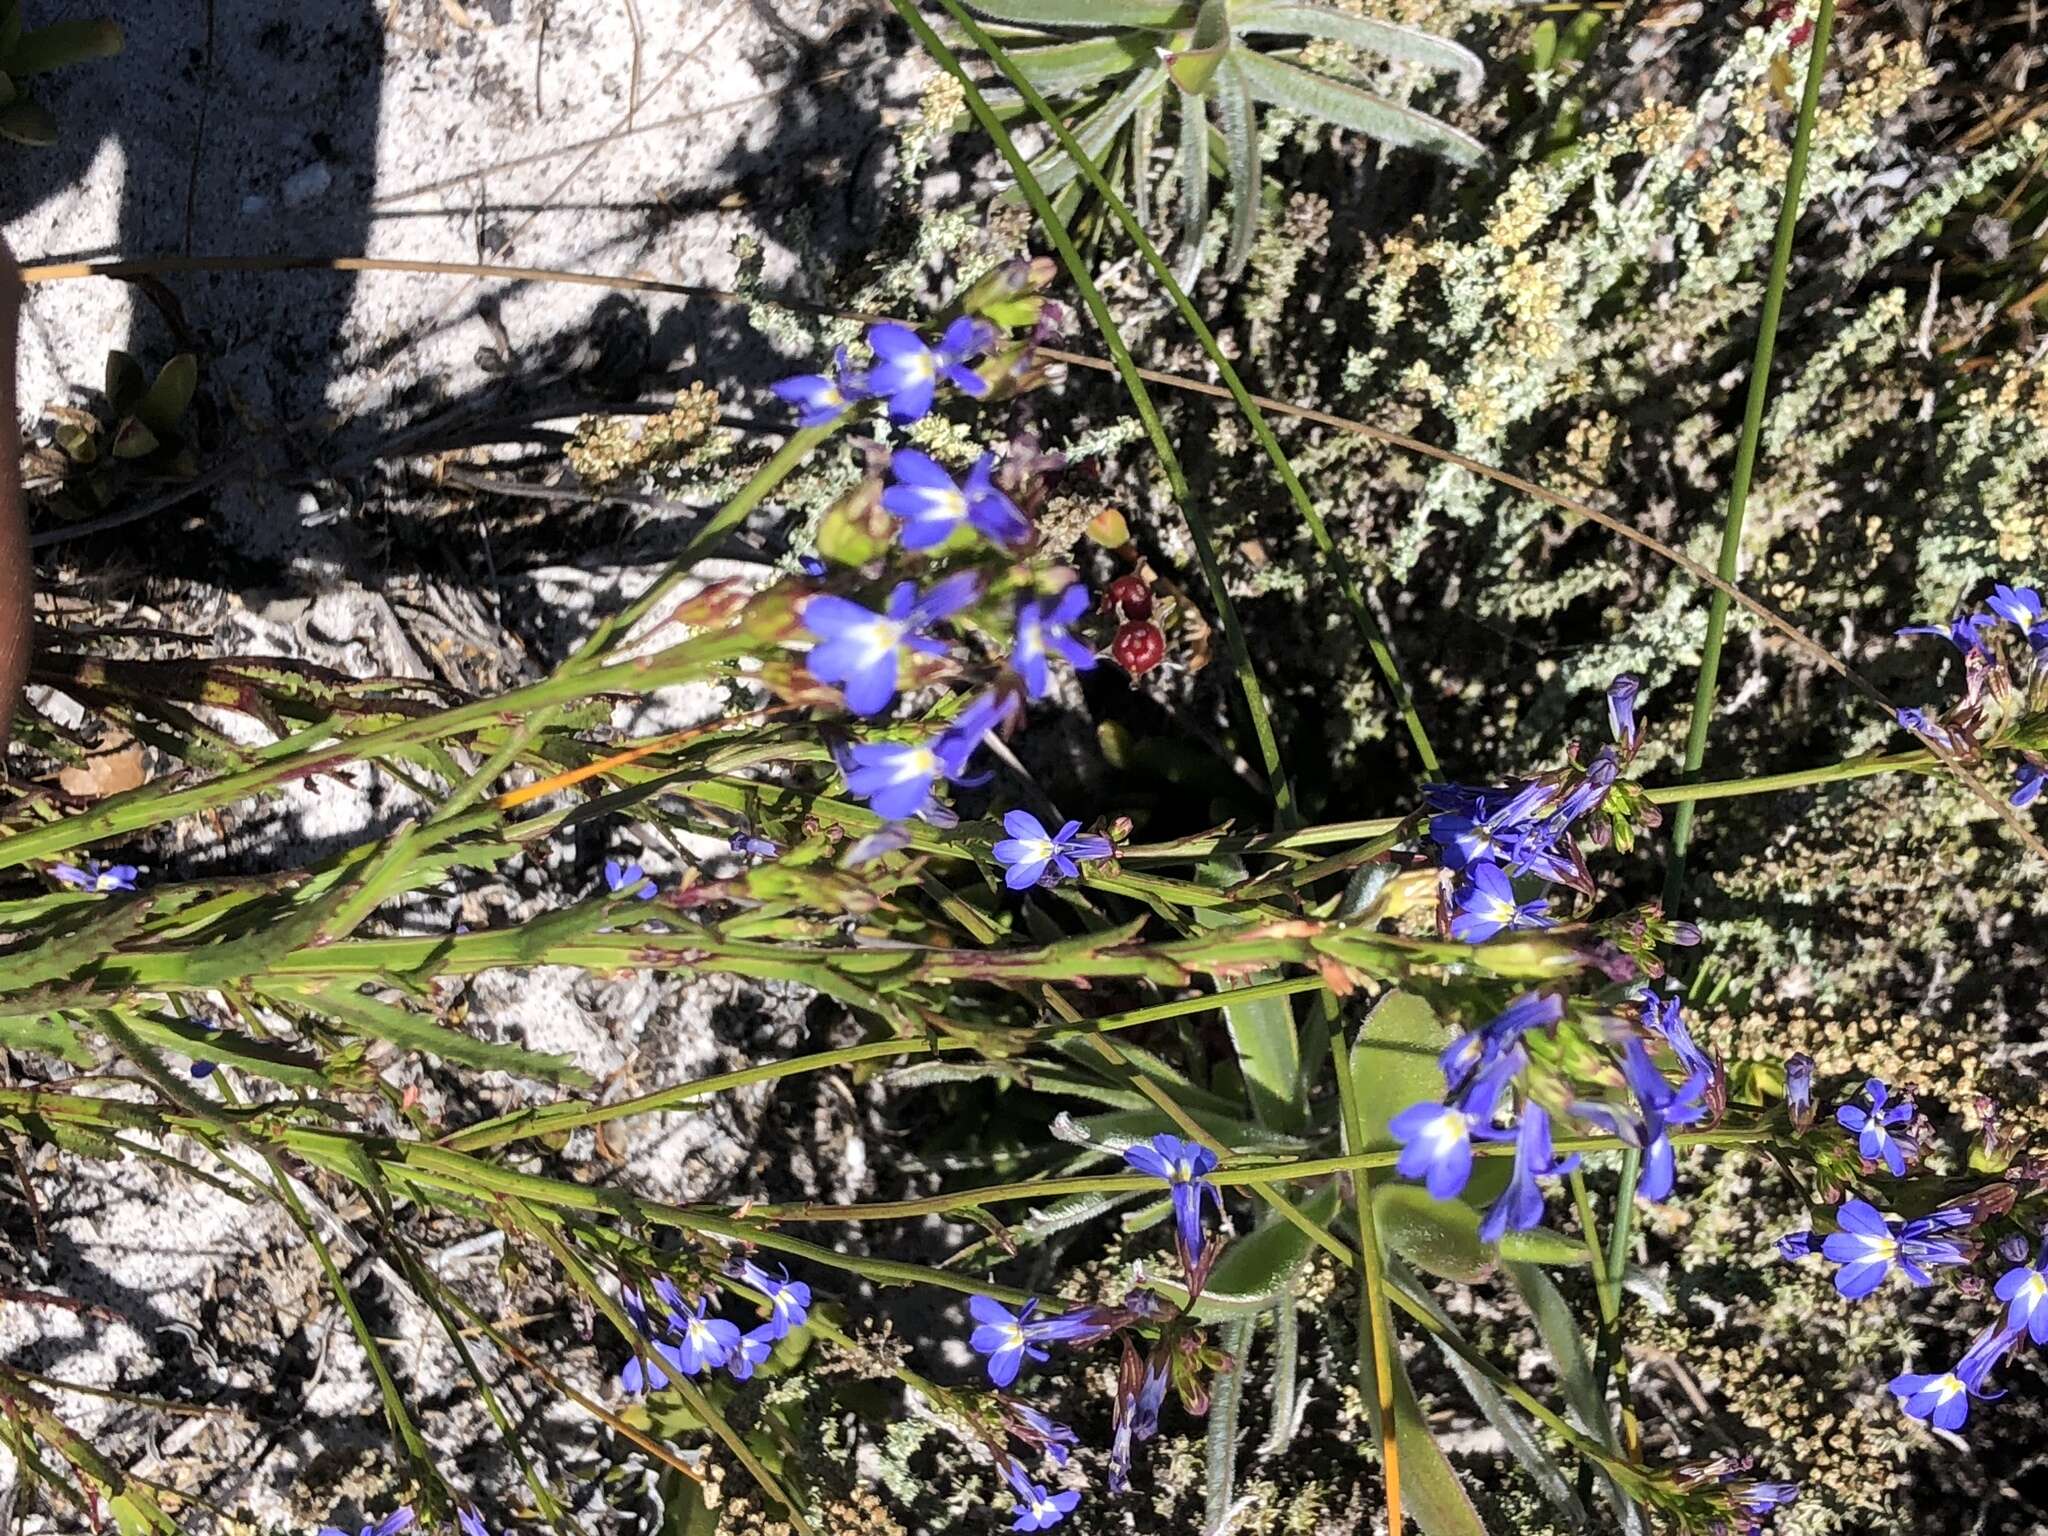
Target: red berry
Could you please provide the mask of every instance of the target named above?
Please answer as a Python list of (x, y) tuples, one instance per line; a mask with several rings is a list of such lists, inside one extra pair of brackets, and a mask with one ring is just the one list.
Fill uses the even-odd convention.
[(1138, 677), (1158, 666), (1165, 658), (1166, 644), (1163, 632), (1157, 625), (1148, 622), (1132, 621), (1121, 625), (1111, 645), (1111, 658), (1134, 678)]
[(1124, 619), (1142, 621), (1150, 618), (1154, 609), (1150, 590), (1138, 575), (1124, 575), (1111, 582), (1105, 594), (1104, 606)]

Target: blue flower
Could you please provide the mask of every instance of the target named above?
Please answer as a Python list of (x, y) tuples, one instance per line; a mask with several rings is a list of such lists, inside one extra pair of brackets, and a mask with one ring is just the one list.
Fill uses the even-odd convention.
[(976, 399), (988, 393), (988, 384), (968, 366), (969, 360), (987, 349), (996, 333), (987, 323), (963, 316), (950, 323), (936, 348), (928, 347), (913, 329), (890, 321), (871, 326), (866, 339), (877, 360), (861, 381), (870, 394), (889, 399), (889, 419), (900, 424), (914, 422), (929, 412), (934, 400), (936, 381), (941, 377)]
[(2007, 1303), (2006, 1328), (2016, 1334), (2024, 1330), (2036, 1345), (2048, 1345), (2048, 1243), (2044, 1243), (2033, 1263), (2008, 1270), (1996, 1283), (1995, 1294), (1998, 1300)]
[(1991, 1400), (2004, 1394), (1984, 1389), (1984, 1378), (2012, 1348), (2020, 1334), (2008, 1328), (1994, 1326), (1981, 1332), (1952, 1371), (1928, 1374), (1902, 1373), (1888, 1384), (1908, 1416), (1925, 1421), (1933, 1427), (1953, 1431), (1966, 1421), (1971, 1397)]
[(1821, 1247), (1824, 1258), (1841, 1266), (1834, 1278), (1835, 1289), (1847, 1299), (1859, 1299), (1873, 1292), (1896, 1266), (1917, 1287), (1932, 1285), (1931, 1268), (1966, 1263), (1967, 1253), (1957, 1241), (1936, 1234), (1968, 1222), (1968, 1213), (1948, 1209), (1908, 1223), (1889, 1221), (1867, 1202), (1850, 1198), (1836, 1211), (1839, 1230), (1827, 1236)]
[(889, 468), (896, 481), (882, 492), (882, 506), (905, 523), (901, 542), (906, 550), (924, 550), (945, 542), (964, 522), (1000, 546), (1009, 547), (1027, 543), (1032, 533), (1031, 523), (994, 481), (995, 455), (984, 453), (969, 473), (964, 488), (929, 456), (915, 449), (900, 449), (893, 454)]
[(1667, 1127), (1694, 1124), (1707, 1116), (1705, 1099), (1710, 1080), (1708, 1071), (1695, 1069), (1675, 1088), (1657, 1069), (1641, 1039), (1631, 1036), (1620, 1042), (1621, 1066), (1624, 1079), (1637, 1101), (1640, 1114), (1639, 1130), (1643, 1152), (1639, 1193), (1655, 1203), (1668, 1198), (1675, 1181), (1675, 1151)]
[(1015, 1379), (1024, 1360), (1044, 1361), (1050, 1353), (1041, 1344), (1048, 1337), (1046, 1320), (1036, 1319), (1037, 1299), (1029, 1299), (1016, 1314), (990, 1296), (971, 1296), (968, 1309), (977, 1326), (969, 1338), (970, 1347), (977, 1353), (988, 1356), (986, 1368), (991, 1382), (998, 1387), (1008, 1387)]
[(1632, 755), (1640, 745), (1641, 733), (1635, 717), (1635, 703), (1641, 687), (1639, 680), (1631, 676), (1621, 674), (1610, 684), (1606, 698), (1611, 733), (1616, 743)]
[(1891, 1128), (1907, 1124), (1914, 1116), (1914, 1103), (1909, 1097), (1888, 1105), (1888, 1088), (1882, 1081), (1871, 1077), (1864, 1086), (1872, 1107), (1867, 1112), (1855, 1104), (1838, 1107), (1836, 1118), (1839, 1124), (1857, 1135), (1859, 1153), (1866, 1162), (1884, 1164), (1894, 1177), (1903, 1177), (1913, 1146), (1909, 1136), (1894, 1135)]
[(2014, 588), (2001, 583), (1996, 585), (1993, 596), (1986, 600), (1986, 606), (1994, 615), (2024, 632), (2029, 631), (2043, 616), (2042, 600), (2038, 591), (2030, 587)]
[(1810, 1229), (1785, 1234), (1778, 1239), (1777, 1247), (1780, 1258), (1787, 1263), (1792, 1263), (1813, 1255), (1820, 1247), (1815, 1234)]
[(125, 864), (107, 864), (88, 858), (82, 867), (66, 863), (52, 865), (49, 873), (61, 883), (77, 889), (97, 894), (136, 891), (137, 866)]
[(1113, 1417), (1114, 1424), (1107, 1479), (1109, 1491), (1114, 1495), (1123, 1493), (1128, 1487), (1128, 1474), (1134, 1443), (1146, 1442), (1158, 1432), (1160, 1414), (1169, 1382), (1167, 1370), (1157, 1356), (1144, 1362), (1127, 1342), (1120, 1365)]
[[(1442, 1052), (1439, 1059), (1453, 1102), (1465, 1096), (1466, 1087), (1532, 1030), (1553, 1026), (1563, 1017), (1564, 1003), (1560, 995), (1537, 992), (1524, 994), (1510, 1002), (1499, 1015), (1480, 1028), (1460, 1037)], [(1483, 1113), (1469, 1101), (1460, 1106), (1483, 1119), (1492, 1113), (1490, 1100)]]
[(778, 382), (770, 387), (777, 397), (798, 408), (798, 425), (807, 428), (827, 425), (836, 420), (853, 404), (867, 397), (861, 381), (849, 373), (843, 347), (836, 355), (832, 373), (798, 375)]
[(480, 1512), (472, 1505), (460, 1503), (457, 1507), (458, 1526), (463, 1536), (492, 1536)]
[(1001, 725), (1015, 708), (1015, 700), (992, 692), (981, 696), (964, 708), (954, 722), (926, 743), (867, 743), (846, 749), (842, 769), (849, 792), (869, 802), (876, 814), (893, 821), (931, 813), (934, 803), (932, 791), (940, 776), (958, 784), (974, 783), (967, 772), (971, 758), (989, 732)]
[(780, 855), (781, 849), (775, 842), (744, 829), (733, 832), (729, 845), (734, 853), (755, 858), (772, 859)]
[(1077, 861), (1106, 859), (1114, 852), (1108, 837), (1081, 834), (1079, 820), (1067, 820), (1056, 833), (1048, 834), (1042, 822), (1032, 814), (1020, 809), (1005, 814), (1003, 826), (1011, 836), (994, 844), (993, 857), (1006, 868), (1005, 885), (1012, 890), (1022, 890), (1058, 879), (1073, 879), (1079, 876)]
[(2017, 771), (2017, 787), (2010, 796), (2010, 804), (2017, 808), (2024, 808), (2039, 797), (2044, 787), (2048, 787), (2048, 769), (2037, 763), (2023, 760)]
[(1508, 1230), (1526, 1230), (1541, 1224), (1545, 1200), (1537, 1179), (1569, 1173), (1580, 1162), (1576, 1153), (1560, 1159), (1554, 1157), (1550, 1116), (1547, 1110), (1532, 1102), (1524, 1102), (1516, 1133), (1514, 1162), (1509, 1184), (1480, 1221), (1479, 1235), (1483, 1243), (1497, 1243)]
[(1069, 1448), (1078, 1444), (1078, 1435), (1069, 1427), (1051, 1420), (1046, 1414), (1027, 1404), (1005, 1399), (1003, 1405), (1011, 1432), (1016, 1438), (1045, 1452), (1059, 1466), (1067, 1465), (1069, 1457)]
[(726, 1370), (736, 1380), (745, 1381), (751, 1378), (758, 1366), (766, 1362), (773, 1353), (776, 1341), (781, 1335), (774, 1332), (771, 1324), (765, 1324), (741, 1335), (736, 1342), (726, 1362)]
[(1789, 1118), (1794, 1129), (1803, 1134), (1816, 1117), (1813, 1096), (1815, 1063), (1812, 1057), (1802, 1052), (1787, 1058), (1785, 1065), (1785, 1100)]
[(1947, 625), (1917, 625), (1900, 628), (1895, 633), (1901, 637), (1913, 635), (1929, 635), (1946, 639), (1964, 655), (1983, 654), (1985, 650), (1983, 634), (1994, 627), (1996, 621), (1987, 615), (1977, 614), (1962, 614)]
[(1056, 649), (1076, 670), (1088, 671), (1097, 664), (1095, 652), (1068, 631), (1088, 608), (1088, 593), (1078, 581), (1068, 586), (1050, 605), (1037, 597), (1022, 602), (1017, 609), (1015, 642), (1010, 657), (1011, 665), (1023, 681), (1028, 699), (1036, 700), (1045, 696), (1049, 687), (1048, 654)]
[(1903, 728), (1944, 748), (1952, 748), (1954, 743), (1950, 733), (1933, 720), (1924, 710), (1903, 708), (1896, 711), (1897, 722)]
[(807, 1283), (791, 1280), (787, 1268), (782, 1266), (779, 1280), (749, 1261), (743, 1259), (729, 1271), (745, 1285), (761, 1293), (770, 1303), (770, 1316), (765, 1326), (771, 1340), (778, 1340), (805, 1323), (813, 1295)]
[(1455, 894), (1455, 907), (1450, 927), (1453, 938), (1464, 943), (1478, 944), (1505, 930), (1544, 928), (1551, 924), (1548, 899), (1540, 898), (1518, 903), (1508, 878), (1496, 864), (1482, 862), (1469, 865), (1464, 872), (1467, 879)]
[(944, 579), (920, 599), (914, 582), (899, 582), (888, 598), (885, 613), (877, 613), (853, 601), (829, 593), (811, 597), (802, 609), (802, 623), (819, 641), (806, 656), (806, 669), (819, 681), (842, 686), (848, 708), (858, 715), (874, 715), (886, 709), (896, 693), (902, 654), (906, 649), (926, 654), (943, 654), (945, 646), (925, 633), (932, 625), (973, 603), (980, 590), (980, 576), (971, 570)]
[(1395, 1169), (1403, 1177), (1422, 1180), (1432, 1197), (1444, 1201), (1459, 1196), (1469, 1181), (1473, 1163), (1472, 1134), (1479, 1122), (1460, 1108), (1423, 1101), (1398, 1112), (1389, 1122), (1389, 1131), (1402, 1147)]
[(1444, 865), (1455, 870), (1476, 863), (1510, 863), (1522, 838), (1556, 799), (1556, 787), (1542, 782), (1532, 782), (1519, 788), (1475, 788), (1446, 784), (1425, 785), (1425, 802), (1439, 812), (1429, 823), (1429, 837), (1444, 850)]
[(1016, 1532), (1034, 1532), (1046, 1530), (1057, 1524), (1079, 1504), (1081, 1494), (1070, 1490), (1050, 1494), (1046, 1487), (1033, 1483), (1021, 1465), (1011, 1462), (1006, 1469), (1007, 1479), (1018, 1500), (1014, 1513), (1016, 1517), (1010, 1529)]
[(1167, 1134), (1158, 1134), (1147, 1144), (1138, 1144), (1123, 1149), (1125, 1162), (1140, 1172), (1168, 1182), (1176, 1221), (1177, 1246), (1185, 1270), (1192, 1275), (1200, 1269), (1204, 1240), (1201, 1217), (1203, 1195), (1209, 1196), (1220, 1216), (1223, 1208), (1219, 1190), (1207, 1178), (1220, 1164), (1215, 1152), (1199, 1144)]
[[(415, 1519), (414, 1510), (408, 1505), (402, 1505), (379, 1521), (363, 1525), (360, 1529), (360, 1536), (396, 1536), (410, 1527)], [(345, 1530), (332, 1526), (319, 1527), (319, 1536), (349, 1536)]]
[(609, 891), (614, 894), (629, 893), (643, 901), (654, 899), (657, 893), (656, 886), (645, 874), (640, 864), (636, 862), (623, 864), (616, 860), (606, 860), (603, 869), (603, 877)]
[(708, 1299), (699, 1299), (693, 1309), (680, 1309), (671, 1322), (677, 1334), (673, 1362), (685, 1376), (694, 1376), (705, 1370), (724, 1366), (740, 1343), (740, 1329), (734, 1324), (721, 1318), (707, 1317)]

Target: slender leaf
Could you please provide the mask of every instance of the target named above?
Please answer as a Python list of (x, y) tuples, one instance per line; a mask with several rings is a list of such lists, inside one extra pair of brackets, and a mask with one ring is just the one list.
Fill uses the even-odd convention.
[(1238, 277), (1247, 262), (1256, 231), (1262, 199), (1263, 171), (1258, 152), (1256, 110), (1237, 57), (1231, 56), (1220, 70), (1212, 91), (1226, 149), (1225, 163), (1233, 201), (1231, 236), (1221, 271), (1226, 281)]
[(1167, 29), (1192, 25), (1198, 10), (1197, 0), (964, 0), (972, 10), (997, 21), (1030, 26), (1068, 26)]
[(1240, 55), (1247, 84), (1256, 99), (1362, 133), (1386, 143), (1419, 148), (1464, 165), (1475, 165), (1487, 159), (1487, 149), (1476, 139), (1428, 115), (1248, 49)]
[[(1431, 1336), (1446, 1363), (1483, 1416), (1501, 1436), (1510, 1453), (1576, 1530), (1584, 1530), (1589, 1522), (1586, 1510), (1562, 1473), (1553, 1454), (1504, 1394), (1441, 1336)], [(1424, 1285), (1396, 1263), (1389, 1265), (1389, 1277), (1436, 1321), (1444, 1335), (1462, 1338), (1462, 1333)]]
[(1063, 95), (1086, 90), (1155, 60), (1156, 54), (1150, 40), (1135, 34), (1123, 33), (1036, 48), (1018, 48), (1009, 55), (1020, 73), (1039, 91)]
[(23, 35), (4, 62), (8, 74), (18, 78), (120, 53), (124, 37), (118, 24), (108, 20), (56, 21)]
[(1180, 218), (1180, 249), (1175, 270), (1175, 278), (1184, 288), (1193, 286), (1200, 274), (1202, 262), (1201, 250), (1209, 214), (1209, 183), (1207, 106), (1204, 98), (1181, 90), (1175, 95), (1180, 112), (1179, 174)]
[(1290, 3), (1286, 0), (1255, 0), (1232, 10), (1233, 29), (1240, 35), (1277, 34), (1317, 37), (1361, 47), (1389, 59), (1458, 74), (1462, 93), (1474, 90), (1484, 81), (1484, 63), (1476, 54), (1453, 41), (1417, 28), (1308, 3)]
[(519, 1046), (482, 1040), (402, 1007), (387, 1003), (341, 985), (321, 991), (289, 997), (290, 1001), (332, 1018), (348, 1031), (451, 1062), (488, 1071), (494, 1070), (550, 1081), (587, 1085), (590, 1079), (565, 1056), (530, 1051)]

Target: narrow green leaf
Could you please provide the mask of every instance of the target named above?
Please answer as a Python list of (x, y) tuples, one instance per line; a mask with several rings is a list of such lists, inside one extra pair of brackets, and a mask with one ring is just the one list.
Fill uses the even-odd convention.
[(1180, 137), (1179, 150), (1180, 248), (1175, 269), (1176, 280), (1184, 287), (1192, 287), (1199, 277), (1202, 263), (1202, 245), (1209, 214), (1208, 194), (1209, 186), (1207, 103), (1203, 97), (1177, 90), (1176, 99), (1180, 113)]
[(333, 1019), (350, 1031), (451, 1062), (484, 1070), (495, 1070), (550, 1081), (587, 1085), (590, 1079), (566, 1057), (530, 1051), (522, 1047), (485, 1041), (394, 1004), (390, 1004), (343, 986), (297, 996), (291, 1000)]
[(1150, 41), (1136, 34), (1125, 33), (1041, 47), (1015, 49), (1010, 56), (1018, 71), (1038, 89), (1049, 94), (1067, 95), (1093, 88), (1132, 69), (1149, 64), (1157, 57)]
[(1068, 26), (1164, 29), (1192, 26), (1198, 10), (1197, 0), (964, 0), (972, 10), (997, 21), (1026, 26)]
[(1484, 79), (1484, 63), (1477, 55), (1455, 42), (1417, 28), (1337, 10), (1321, 5), (1272, 0), (1243, 6), (1233, 11), (1233, 28), (1239, 34), (1276, 34), (1308, 36), (1332, 40), (1367, 49), (1389, 59), (1458, 74), (1463, 91), (1475, 90)]
[[(1503, 1393), (1455, 1349), (1444, 1336), (1432, 1335), (1432, 1342), (1481, 1413), (1500, 1434), (1509, 1451), (1575, 1530), (1587, 1529), (1587, 1512), (1564, 1476), (1552, 1452)], [(1462, 1339), (1463, 1334), (1425, 1286), (1398, 1264), (1389, 1264), (1389, 1277), (1434, 1319), (1444, 1335)]]
[(1248, 49), (1241, 56), (1248, 85), (1256, 99), (1359, 132), (1386, 143), (1419, 148), (1463, 165), (1476, 165), (1487, 158), (1486, 147), (1469, 135), (1423, 113)]
[[(1252, 1001), (1225, 1005), (1222, 1010), (1235, 1050), (1255, 1121), (1269, 1128), (1298, 1134), (1305, 1126), (1307, 1109), (1299, 1043), (1290, 997), (1263, 997)], [(1245, 877), (1242, 861), (1231, 858), (1211, 861), (1200, 868), (1199, 877), (1204, 884), (1227, 886)], [(1227, 925), (1227, 919), (1214, 912), (1199, 908), (1194, 914), (1197, 926), (1212, 929)], [(1273, 972), (1242, 977), (1241, 986), (1273, 978)], [(1219, 988), (1219, 995), (1227, 998), (1230, 988)]]
[(1226, 150), (1225, 163), (1233, 204), (1231, 239), (1222, 266), (1222, 275), (1228, 282), (1240, 275), (1249, 257), (1258, 222), (1263, 182), (1262, 164), (1258, 156), (1256, 110), (1237, 58), (1231, 57), (1219, 73), (1212, 92)]
[[(1619, 1442), (1593, 1362), (1589, 1359), (1583, 1336), (1573, 1309), (1549, 1275), (1533, 1264), (1510, 1262), (1502, 1267), (1524, 1299), (1579, 1426), (1611, 1450), (1617, 1449)], [(1628, 1531), (1639, 1529), (1641, 1518), (1630, 1499), (1602, 1472), (1602, 1491)]]
[(57, 142), (58, 126), (54, 116), (37, 102), (19, 97), (0, 109), (0, 136), (29, 147), (47, 147)]
[[(1155, 73), (1136, 76), (1074, 128), (1074, 139), (1098, 168), (1109, 152), (1117, 133), (1127, 124), (1144, 100), (1164, 90), (1164, 79)], [(1074, 182), (1080, 173), (1073, 156), (1056, 144), (1033, 163), (1032, 169), (1042, 191), (1050, 195)]]

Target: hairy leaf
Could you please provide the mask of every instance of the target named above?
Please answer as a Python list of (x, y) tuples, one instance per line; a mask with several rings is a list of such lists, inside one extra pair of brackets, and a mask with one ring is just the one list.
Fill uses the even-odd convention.
[(1273, 0), (1255, 0), (1232, 10), (1232, 25), (1239, 34), (1283, 34), (1321, 38), (1361, 47), (1389, 59), (1458, 74), (1461, 94), (1469, 95), (1483, 82), (1484, 61), (1460, 44), (1421, 29), (1312, 4)]
[(1386, 143), (1419, 148), (1466, 166), (1486, 160), (1488, 151), (1476, 139), (1432, 117), (1355, 88), (1255, 52), (1244, 51), (1240, 58), (1249, 88), (1258, 100), (1359, 132)]

